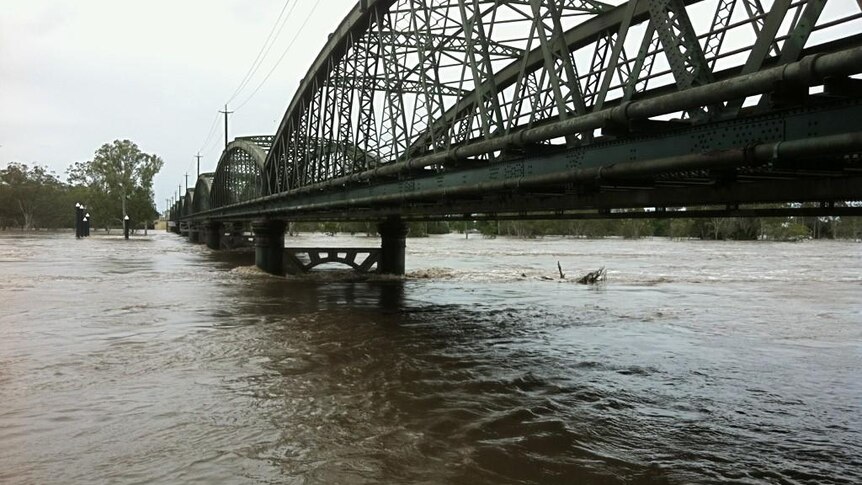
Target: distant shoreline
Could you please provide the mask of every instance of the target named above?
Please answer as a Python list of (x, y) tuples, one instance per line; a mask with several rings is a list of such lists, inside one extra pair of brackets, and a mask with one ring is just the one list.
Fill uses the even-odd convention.
[[(622, 236), (610, 236), (592, 237), (556, 234), (539, 235), (534, 237), (521, 237), (508, 235), (484, 236), (478, 233), (470, 233), (470, 240), (485, 239), (540, 240), (548, 238), (554, 239), (589, 240), (652, 240), (716, 242), (731, 242), (750, 243), (754, 242), (789, 243), (827, 241), (836, 241), (860, 243), (862, 239), (844, 238), (818, 238), (804, 237), (796, 239), (750, 239), (746, 240), (722, 239), (703, 239), (692, 237), (648, 236), (637, 238), (626, 238)], [(73, 235), (74, 229), (34, 229), (26, 230), (10, 228), (0, 229), (0, 236), (9, 235), (57, 235), (64, 234)], [(107, 232), (101, 229), (91, 231), (90, 237), (111, 237), (122, 236), (122, 229), (117, 228)], [(141, 228), (131, 234), (134, 238), (149, 237), (155, 234), (171, 234), (163, 229), (149, 229), (146, 235)], [(442, 236), (463, 236), (463, 233), (451, 232), (447, 234), (420, 235), (412, 237), (408, 236), (408, 240)], [(331, 234), (319, 232), (300, 232), (292, 235), (284, 234), (287, 241), (292, 237), (304, 235), (312, 235), (331, 236)], [(350, 236), (360, 238), (377, 238), (376, 234), (372, 236), (364, 234), (353, 234), (346, 232), (338, 232), (337, 236)]]

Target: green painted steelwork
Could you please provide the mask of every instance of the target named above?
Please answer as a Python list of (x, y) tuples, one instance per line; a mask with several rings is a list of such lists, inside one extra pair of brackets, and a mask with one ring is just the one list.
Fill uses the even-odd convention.
[[(827, 0), (777, 0), (764, 9), (759, 0), (642, 0), (603, 2), (584, 0), (361, 0), (330, 37), (298, 87), (274, 136), (237, 138), (222, 155), (206, 200), (180, 200), (172, 213), (190, 220), (244, 220), (264, 214), (300, 219), (377, 218), (387, 215), (446, 217), (494, 202), (515, 211), (553, 194), (555, 211), (597, 205), (607, 208), (666, 200), (643, 191), (670, 192), (685, 185), (685, 201), (718, 200), (714, 193), (691, 186), (735, 185), (724, 197), (747, 194), (737, 181), (757, 178), (808, 180), (819, 187), (836, 187), (835, 197), (848, 195), (848, 189), (816, 177), (851, 177), (856, 161), (840, 158), (855, 153), (859, 115), (857, 81), (849, 77), (862, 71), (862, 15), (852, 0), (831, 0), (841, 13), (822, 19)], [(809, 136), (814, 147), (836, 135), (846, 135), (839, 144), (847, 152), (829, 152), (824, 169), (797, 166)], [(796, 152), (784, 150), (781, 169), (747, 158), (746, 150), (763, 150), (789, 142)], [(584, 179), (585, 174), (618, 172), (625, 166), (624, 184)], [(770, 200), (795, 200), (813, 195), (769, 188)], [(845, 86), (817, 96), (807, 95), (809, 85)], [(692, 22), (693, 12), (713, 11), (711, 22)], [(833, 37), (829, 42), (812, 43), (815, 33)], [(851, 120), (836, 128), (834, 119)], [(204, 185), (195, 195), (206, 197)]]
[[(708, 185), (740, 177), (806, 178), (814, 171), (809, 164), (795, 165), (811, 156), (786, 155), (788, 148), (804, 146), (827, 138), (838, 142), (814, 146), (823, 148), (822, 160), (813, 164), (820, 170), (819, 176), (846, 176), (846, 169), (859, 170), (862, 160), (842, 156), (848, 151), (862, 151), (862, 101), (847, 105), (813, 107), (680, 129), (674, 127), (666, 133), (642, 134), (622, 140), (605, 141), (563, 151), (438, 174), (430, 170), (411, 179), (358, 187), (330, 187), (326, 190), (309, 191), (273, 196), (204, 213), (201, 217), (230, 220), (267, 215), (293, 219), (311, 217), (350, 219), (368, 218), (365, 209), (390, 206), (390, 213), (411, 214), (414, 210), (407, 204), (420, 203), (423, 214), (435, 214), (441, 217), (454, 212), (454, 205), (484, 207), (476, 198), (484, 196), (504, 198), (506, 194), (528, 197), (529, 191), (544, 188), (545, 192), (568, 191), (567, 209), (593, 208), (589, 202), (607, 179), (609, 194), (616, 194), (620, 202), (607, 204), (603, 208), (630, 207), (631, 199), (622, 193), (625, 183), (615, 188), (612, 177), (617, 173), (622, 181), (632, 180), (641, 186), (670, 191), (672, 185)], [(806, 199), (804, 193), (771, 193), (774, 202)], [(856, 187), (854, 198), (852, 184), (848, 195), (847, 190), (835, 194), (847, 200), (862, 199), (862, 187)], [(517, 210), (518, 205), (530, 206), (522, 200), (501, 209)], [(579, 191), (586, 195), (579, 204), (577, 197)], [(836, 158), (829, 148), (839, 150)]]

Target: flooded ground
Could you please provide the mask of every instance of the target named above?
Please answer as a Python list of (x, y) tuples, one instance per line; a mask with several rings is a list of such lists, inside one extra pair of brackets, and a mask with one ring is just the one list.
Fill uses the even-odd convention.
[[(454, 235), (408, 240), (407, 278), (361, 278), (342, 271), (322, 271), (307, 277), (280, 279), (256, 272), (247, 252), (213, 252), (166, 233), (124, 242), (120, 237), (98, 237), (77, 241), (68, 234), (0, 237), (0, 483), (85, 483), (861, 483), (862, 472), (862, 243), (825, 241), (796, 243), (479, 238)], [(287, 239), (294, 246), (374, 246), (375, 238), (306, 236)], [(574, 277), (605, 266), (609, 280), (599, 287), (575, 284)], [(568, 277), (559, 279), (557, 261)]]

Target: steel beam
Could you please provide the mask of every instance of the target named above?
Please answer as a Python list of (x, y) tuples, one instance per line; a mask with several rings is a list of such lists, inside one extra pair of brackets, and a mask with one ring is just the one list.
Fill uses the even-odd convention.
[[(296, 191), (292, 194), (266, 197), (250, 204), (241, 204), (222, 210), (210, 211), (209, 218), (247, 218), (263, 214), (318, 214), (324, 217), (328, 211), (348, 211), (359, 214), (365, 208), (393, 208), (397, 211), (405, 211), (408, 204), (424, 204), (437, 207), (438, 213), (445, 213), (454, 202), (465, 199), (467, 207), (480, 205), (475, 199), (549, 188), (553, 191), (580, 184), (587, 188), (604, 185), (613, 186), (629, 180), (645, 179), (648, 185), (654, 185), (661, 173), (680, 173), (714, 170), (717, 174), (740, 167), (764, 167), (764, 175), (785, 166), (787, 161), (862, 152), (862, 107), (858, 103), (847, 106), (803, 110), (781, 116), (767, 116), (726, 122), (658, 135), (653, 138), (591, 145), (553, 155), (540, 156), (471, 169), (416, 178), (409, 183), (397, 182), (361, 187), (341, 187), (331, 191)], [(835, 192), (835, 197), (862, 198), (862, 187), (856, 185), (856, 197), (849, 197), (847, 192)], [(793, 176), (794, 165), (786, 165), (791, 172), (778, 177), (807, 177), (804, 172)], [(655, 188), (654, 193), (672, 192), (671, 188)], [(837, 164), (840, 171), (843, 163), (859, 165), (849, 159)], [(830, 171), (829, 165), (821, 164), (823, 170)], [(757, 143), (763, 139), (774, 141)]]
[(446, 152), (435, 153), (403, 162), (383, 166), (374, 170), (329, 181), (334, 185), (340, 185), (419, 170), (429, 166), (467, 158), (498, 150), (504, 150), (513, 146), (523, 146), (572, 134), (600, 128), (609, 123), (624, 124), (631, 120), (644, 119), (753, 95), (770, 92), (776, 84), (782, 82), (812, 85), (829, 76), (845, 76), (862, 71), (862, 46), (833, 53), (807, 57), (798, 62), (762, 70), (748, 75), (716, 82), (709, 85), (694, 87), (687, 90), (622, 104), (615, 107), (577, 117), (523, 130), (509, 135), (458, 147)]

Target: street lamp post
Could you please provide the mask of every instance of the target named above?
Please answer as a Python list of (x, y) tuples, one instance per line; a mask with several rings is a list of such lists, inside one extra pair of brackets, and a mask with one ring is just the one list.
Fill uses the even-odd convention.
[(76, 239), (82, 238), (82, 220), (83, 206), (79, 203), (75, 203), (75, 231)]

